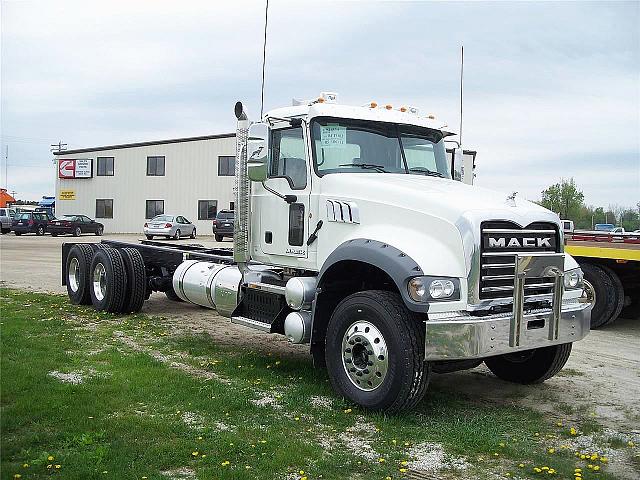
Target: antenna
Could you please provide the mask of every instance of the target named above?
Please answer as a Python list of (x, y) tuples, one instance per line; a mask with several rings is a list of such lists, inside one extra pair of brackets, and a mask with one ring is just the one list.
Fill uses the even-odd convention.
[(268, 12), (269, 0), (266, 0), (265, 15), (264, 35), (263, 52), (262, 78), (261, 97), (261, 101), (260, 120), (262, 120), (264, 105), (264, 95), (265, 75), (266, 53), (267, 32), (268, 18)]
[(462, 144), (463, 119), (463, 86), (464, 64), (464, 47), (465, 46), (461, 45), (461, 59), (460, 82), (460, 119), (459, 136), (459, 140), (461, 146)]

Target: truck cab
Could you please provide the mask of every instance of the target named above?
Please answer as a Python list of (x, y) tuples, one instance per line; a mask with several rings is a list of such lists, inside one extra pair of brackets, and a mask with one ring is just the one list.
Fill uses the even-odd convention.
[[(462, 146), (455, 149), (453, 163), (448, 160), (445, 143), (455, 133), (432, 116), (420, 116), (415, 108), (371, 105), (360, 107), (339, 105), (335, 94), (325, 94), (307, 104), (274, 110), (247, 128), (247, 172), (250, 182), (247, 223), (247, 261), (284, 269), (291, 278), (302, 277), (311, 291), (306, 307), (297, 306), (297, 331), (308, 329), (311, 350), (317, 363), (340, 366), (340, 362), (329, 357), (341, 349), (329, 337), (338, 307), (353, 295), (367, 297), (366, 292), (391, 292), (398, 307), (420, 323), (420, 354), (434, 370), (449, 371), (485, 363), (501, 377), (526, 383), (543, 380), (556, 373), (559, 358), (567, 359), (571, 343), (588, 334), (590, 305), (583, 295), (582, 271), (572, 257), (564, 253), (564, 229), (558, 215), (524, 199), (472, 186), (465, 176)], [(333, 385), (344, 394), (370, 390), (358, 384), (358, 368), (343, 388)], [(355, 321), (337, 334), (345, 337), (359, 321)], [(342, 352), (342, 366), (348, 371), (349, 354)], [(473, 175), (473, 164), (467, 165), (467, 175)], [(237, 168), (244, 169), (241, 157)], [(374, 323), (363, 328), (379, 328)]]

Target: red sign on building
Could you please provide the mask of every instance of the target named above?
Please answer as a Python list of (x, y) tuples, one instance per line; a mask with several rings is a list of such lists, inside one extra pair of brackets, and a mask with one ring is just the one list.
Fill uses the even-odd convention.
[(58, 168), (59, 178), (64, 179), (91, 178), (93, 173), (92, 168), (93, 163), (91, 159), (60, 159)]

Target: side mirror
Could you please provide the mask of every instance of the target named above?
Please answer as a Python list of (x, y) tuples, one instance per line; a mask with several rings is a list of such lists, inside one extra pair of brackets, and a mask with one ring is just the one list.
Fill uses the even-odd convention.
[(267, 123), (255, 123), (249, 126), (247, 151), (248, 161), (248, 176), (251, 181), (258, 182), (264, 182), (268, 176), (268, 170), (270, 146), (270, 129)]
[(463, 149), (459, 147), (453, 150), (452, 163), (452, 179), (458, 181), (462, 181), (463, 177)]
[(456, 180), (466, 184), (472, 185), (474, 182), (475, 172), (474, 174), (475, 166), (475, 160), (476, 152), (468, 150), (464, 151), (462, 147), (454, 148), (452, 163), (452, 176), (453, 180)]

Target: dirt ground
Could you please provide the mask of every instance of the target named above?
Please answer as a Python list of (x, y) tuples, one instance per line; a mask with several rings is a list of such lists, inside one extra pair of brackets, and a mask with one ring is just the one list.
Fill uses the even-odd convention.
[[(531, 386), (512, 385), (498, 380), (483, 366), (467, 371), (435, 376), (431, 384), (438, 388), (473, 396), (492, 402), (508, 402), (536, 408), (564, 420), (571, 420), (572, 416), (587, 412), (603, 425), (622, 433), (640, 434), (640, 414), (638, 407), (640, 396), (640, 319), (621, 319), (608, 327), (592, 332), (585, 340), (575, 343), (572, 354), (564, 370), (557, 376), (541, 385)], [(63, 242), (94, 242), (100, 240), (94, 236), (73, 237), (25, 236), (3, 235), (0, 239), (0, 279), (4, 285), (49, 292), (64, 293), (66, 288), (60, 285), (60, 247)], [(184, 303), (171, 302), (162, 294), (153, 294), (143, 308), (144, 313), (176, 319), (177, 328), (208, 333), (216, 343), (249, 346), (259, 351), (270, 352), (276, 351), (287, 355), (308, 357), (308, 346), (289, 344), (283, 336), (263, 334), (234, 324), (210, 310)], [(233, 246), (229, 240), (218, 244), (211, 237), (200, 237), (195, 242), (208, 246)], [(139, 237), (134, 235), (111, 235), (102, 237), (135, 242)], [(183, 239), (184, 244), (195, 241)]]

